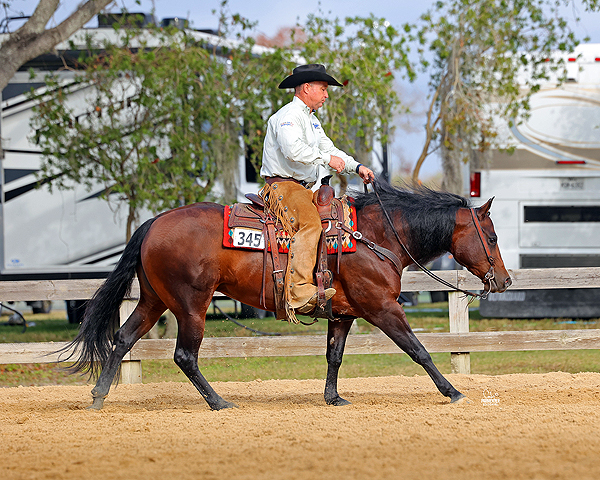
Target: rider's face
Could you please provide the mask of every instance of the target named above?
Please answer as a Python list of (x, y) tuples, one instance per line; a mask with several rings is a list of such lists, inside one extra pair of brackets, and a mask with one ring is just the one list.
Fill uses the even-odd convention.
[(324, 104), (328, 97), (328, 86), (327, 82), (321, 81), (317, 81), (305, 84), (307, 87), (305, 91), (306, 93), (306, 97), (305, 102), (312, 110), (316, 111)]

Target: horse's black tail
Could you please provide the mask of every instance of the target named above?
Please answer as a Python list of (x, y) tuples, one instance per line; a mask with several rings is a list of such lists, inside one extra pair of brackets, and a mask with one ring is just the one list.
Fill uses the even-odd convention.
[(102, 285), (88, 302), (79, 332), (75, 339), (58, 352), (70, 352), (67, 358), (60, 358), (61, 362), (69, 361), (77, 355), (75, 363), (67, 369), (72, 373), (81, 372), (90, 372), (91, 377), (97, 376), (111, 352), (114, 335), (119, 325), (119, 308), (125, 296), (129, 294), (139, 260), (142, 242), (155, 219), (154, 218), (147, 221), (136, 230), (127, 245), (116, 267), (110, 274)]

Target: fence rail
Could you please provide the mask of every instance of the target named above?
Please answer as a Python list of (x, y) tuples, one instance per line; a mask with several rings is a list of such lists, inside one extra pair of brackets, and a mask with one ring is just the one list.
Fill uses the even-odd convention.
[[(547, 350), (600, 349), (600, 329), (573, 330), (478, 332), (469, 332), (468, 300), (461, 293), (449, 292), (449, 333), (426, 333), (416, 334), (429, 352), (450, 352), (453, 371), (460, 373), (470, 373), (470, 352)], [(204, 338), (200, 352), (201, 358), (230, 357), (285, 356), (324, 355), (326, 347), (323, 336), (315, 335), (300, 336)], [(103, 280), (61, 280), (57, 281), (38, 281), (0, 282), (0, 301), (9, 301), (89, 299)], [(512, 290), (578, 288), (600, 288), (600, 267), (587, 268), (533, 269), (510, 271), (513, 282)], [(175, 339), (154, 340), (139, 340), (123, 361), (122, 382), (141, 382), (141, 361), (152, 359), (170, 359), (174, 355)], [(56, 353), (65, 343), (20, 343), (0, 344), (0, 364), (13, 363), (45, 363), (58, 361)], [(398, 347), (384, 334), (349, 335), (345, 350), (345, 354), (367, 354), (400, 353)], [(444, 291), (449, 289), (420, 272), (405, 272), (403, 276), (403, 291)], [(466, 271), (437, 272), (442, 278), (461, 288), (474, 290), (481, 289), (481, 281)], [(121, 308), (121, 317), (123, 322), (135, 306), (133, 301), (125, 301)], [(130, 297), (134, 300), (139, 297), (139, 286), (135, 281)]]
[[(50, 280), (28, 281), (8, 281), (0, 282), (0, 301), (67, 300), (80, 300), (89, 299), (103, 282), (103, 279), (84, 279), (82, 280)], [(585, 268), (559, 268), (510, 270), (513, 283), (510, 290), (537, 289), (589, 288), (600, 288), (600, 267), (589, 267)], [(448, 291), (449, 288), (432, 279), (423, 272), (417, 272), (405, 271), (402, 277), (402, 290), (406, 292), (417, 291)], [(436, 274), (448, 282), (461, 288), (477, 290), (482, 288), (481, 281), (476, 277), (465, 270), (453, 270), (449, 271), (437, 271)], [(139, 298), (139, 284), (134, 280), (130, 297), (134, 299)]]

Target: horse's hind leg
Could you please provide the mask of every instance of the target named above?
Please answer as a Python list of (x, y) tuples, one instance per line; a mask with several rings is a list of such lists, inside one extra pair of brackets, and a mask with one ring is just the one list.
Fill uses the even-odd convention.
[(166, 309), (162, 302), (157, 302), (152, 305), (141, 299), (134, 311), (123, 325), (115, 334), (112, 351), (103, 367), (100, 375), (95, 386), (92, 391), (93, 403), (88, 409), (100, 410), (103, 406), (104, 400), (108, 394), (109, 390), (124, 356), (142, 336), (146, 334), (159, 319), (161, 315)]
[(377, 326), (405, 352), (409, 355), (411, 359), (423, 367), (433, 381), (440, 392), (445, 396), (450, 398), (452, 403), (459, 401), (466, 397), (453, 387), (450, 383), (439, 371), (433, 362), (430, 355), (414, 334), (409, 325), (404, 312), (400, 305), (392, 310), (381, 314), (381, 315), (367, 320)]
[(352, 325), (353, 321), (330, 321), (328, 323), (327, 348), (326, 355), (328, 366), (324, 396), (325, 400), (328, 405), (341, 406), (350, 404), (350, 402), (339, 396), (337, 389), (338, 375), (342, 360), (347, 336)]
[(176, 317), (178, 321), (178, 331), (177, 342), (174, 357), (174, 361), (189, 379), (209, 405), (212, 410), (218, 410), (229, 408), (238, 407), (234, 403), (226, 401), (217, 394), (205, 378), (201, 373), (198, 366), (198, 353), (203, 338), (205, 322), (205, 314), (211, 299), (212, 294), (205, 303), (204, 307), (201, 312), (187, 313), (180, 311), (174, 311)]

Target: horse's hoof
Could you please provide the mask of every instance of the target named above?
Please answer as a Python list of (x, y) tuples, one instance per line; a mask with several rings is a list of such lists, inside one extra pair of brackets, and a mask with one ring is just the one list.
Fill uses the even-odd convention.
[(462, 405), (468, 405), (473, 404), (473, 401), (469, 399), (469, 398), (462, 394), (460, 396), (456, 398), (451, 400), (451, 404)]
[(332, 400), (329, 400), (325, 402), (329, 405), (337, 406), (341, 406), (350, 405), (351, 403), (350, 401), (346, 400), (339, 396), (338, 396)]
[(210, 406), (212, 410), (217, 410), (215, 411), (226, 409), (235, 408), (239, 408), (237, 404), (223, 400), (220, 401), (215, 403), (211, 405)]
[(94, 397), (92, 405), (86, 408), (88, 410), (95, 410), (97, 411), (102, 409), (103, 408), (104, 398), (102, 397)]

